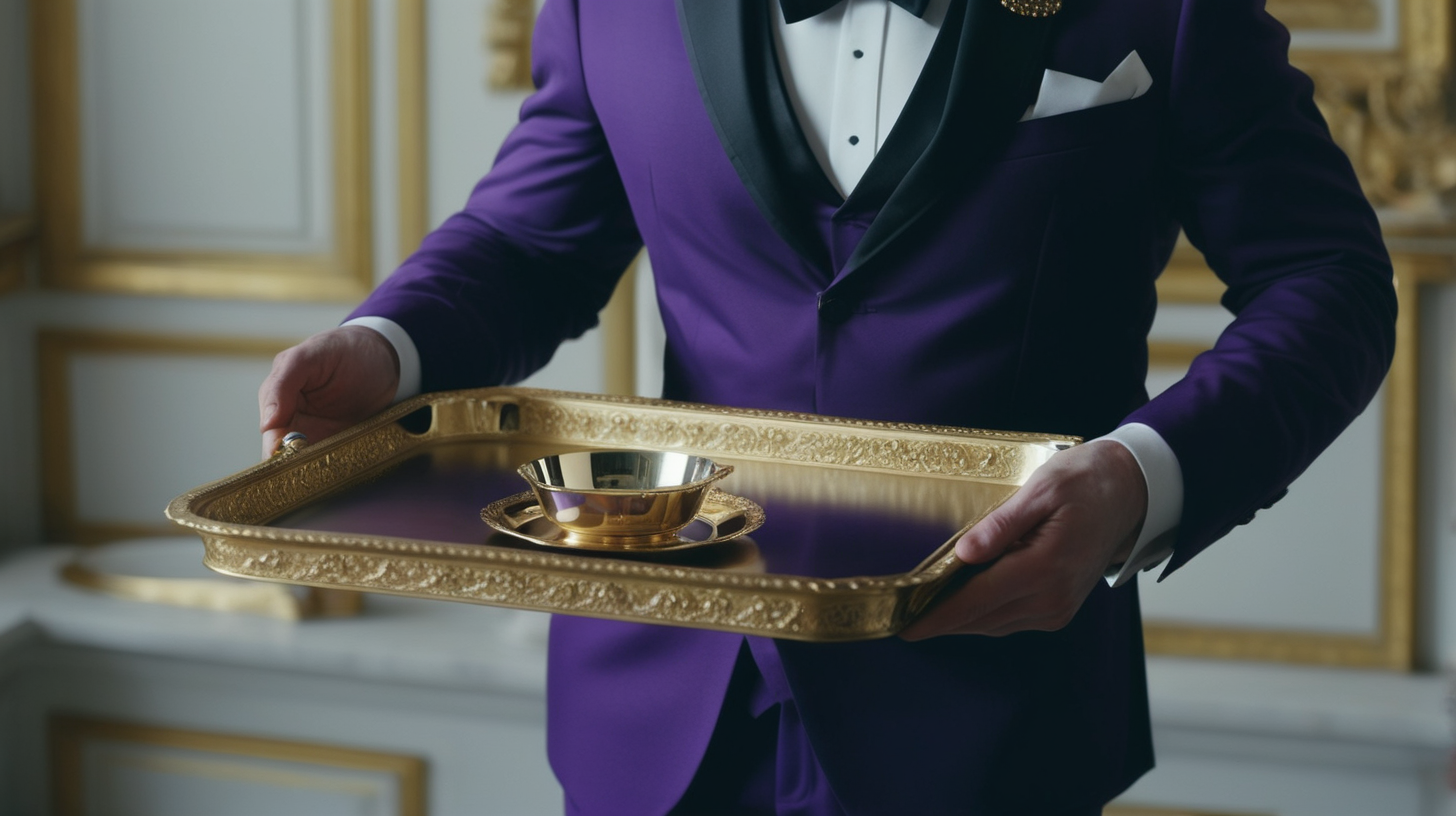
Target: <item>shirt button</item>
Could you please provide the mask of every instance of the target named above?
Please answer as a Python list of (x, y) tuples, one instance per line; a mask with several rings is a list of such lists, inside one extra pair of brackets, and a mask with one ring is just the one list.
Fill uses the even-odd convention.
[(857, 59), (863, 58), (864, 54), (862, 50), (857, 49), (852, 52), (854, 57)]
[(858, 136), (852, 135), (847, 139), (851, 145), (857, 145), (860, 141)]

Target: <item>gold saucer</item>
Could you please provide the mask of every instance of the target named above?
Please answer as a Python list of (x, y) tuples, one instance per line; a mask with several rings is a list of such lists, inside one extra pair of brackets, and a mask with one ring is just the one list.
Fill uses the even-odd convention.
[(761, 507), (751, 500), (713, 488), (708, 493), (693, 523), (669, 537), (634, 538), (588, 537), (570, 533), (545, 518), (535, 495), (528, 491), (494, 502), (482, 510), (481, 517), (493, 529), (536, 544), (558, 548), (610, 552), (673, 552), (721, 543), (746, 535), (764, 524), (765, 514)]

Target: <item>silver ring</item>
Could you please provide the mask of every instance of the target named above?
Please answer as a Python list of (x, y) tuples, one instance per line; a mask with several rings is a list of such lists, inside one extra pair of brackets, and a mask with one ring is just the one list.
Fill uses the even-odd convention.
[(305, 446), (308, 442), (308, 438), (305, 433), (295, 431), (287, 434), (281, 439), (278, 445), (278, 452), (293, 452), (298, 450)]

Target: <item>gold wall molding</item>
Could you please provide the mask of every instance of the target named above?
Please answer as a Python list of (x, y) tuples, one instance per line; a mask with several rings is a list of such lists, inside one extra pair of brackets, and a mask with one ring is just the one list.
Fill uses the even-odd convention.
[(37, 191), (41, 220), (41, 284), (64, 289), (116, 291), (141, 294), (281, 300), (355, 300), (373, 287), (368, 3), (363, 0), (331, 0), (330, 58), (334, 247), (324, 255), (224, 252), (118, 250), (86, 245), (82, 231), (83, 200), (80, 26), (77, 0), (48, 0), (30, 5)]
[(535, 8), (532, 0), (492, 0), (487, 12), (487, 24), (484, 43), (490, 56), (490, 65), (487, 77), (487, 87), (496, 90), (534, 90), (534, 85), (531, 76), (531, 41), (535, 20)]
[(78, 514), (76, 459), (69, 374), (71, 360), (79, 355), (135, 354), (213, 357), (217, 356), (270, 358), (294, 343), (290, 340), (272, 339), (158, 335), (62, 330), (41, 330), (38, 336), (38, 364), (42, 511), (43, 534), (46, 541), (91, 544), (120, 539), (175, 534), (175, 529), (159, 517), (155, 524), (82, 520)]
[[(1377, 543), (1379, 567), (1377, 601), (1379, 618), (1376, 635), (1368, 636), (1191, 625), (1145, 620), (1144, 631), (1149, 653), (1410, 670), (1414, 664), (1416, 605), (1416, 560), (1419, 514), (1419, 447), (1420, 287), (1425, 284), (1453, 281), (1451, 260), (1434, 256), (1395, 256), (1396, 286), (1400, 305), (1395, 356), (1385, 386), (1382, 438), (1380, 539)], [(1149, 357), (1154, 366), (1185, 367), (1207, 345), (1149, 341)], [(1206, 294), (1223, 287), (1210, 272), (1187, 266), (1176, 272), (1192, 295), (1183, 302), (1217, 303), (1219, 296)], [(1160, 297), (1169, 292), (1160, 285)], [(1199, 275), (1213, 283), (1199, 282)]]
[(1380, 21), (1379, 0), (1269, 0), (1268, 12), (1292, 30), (1369, 31), (1377, 28)]
[[(283, 787), (309, 787), (356, 794), (373, 789), (358, 790), (361, 784), (331, 774), (309, 774), (312, 769), (344, 770), (392, 776), (397, 792), (393, 812), (398, 816), (426, 816), (426, 762), (418, 757), (315, 743), (171, 728), (66, 715), (52, 715), (47, 724), (51, 769), (52, 806), (56, 816), (80, 816), (94, 811), (88, 796), (86, 753), (89, 746), (100, 743), (129, 745), (170, 751), (165, 755), (152, 756), (146, 766), (151, 770), (184, 776), (225, 778)], [(294, 766), (295, 771), (236, 761), (241, 758)]]
[(31, 248), (36, 230), (34, 219), (27, 216), (0, 216), (0, 295), (19, 289), (25, 284), (25, 262)]
[(429, 229), (428, 196), (428, 81), (426, 0), (398, 0), (396, 11), (398, 164), (400, 261), (404, 260), (418, 248)]

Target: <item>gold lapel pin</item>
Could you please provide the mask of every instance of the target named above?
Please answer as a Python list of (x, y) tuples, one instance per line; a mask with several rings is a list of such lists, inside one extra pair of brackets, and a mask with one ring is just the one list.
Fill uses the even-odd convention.
[(1032, 17), (1048, 17), (1058, 12), (1062, 6), (1062, 0), (1000, 0), (1003, 7), (1018, 15)]

